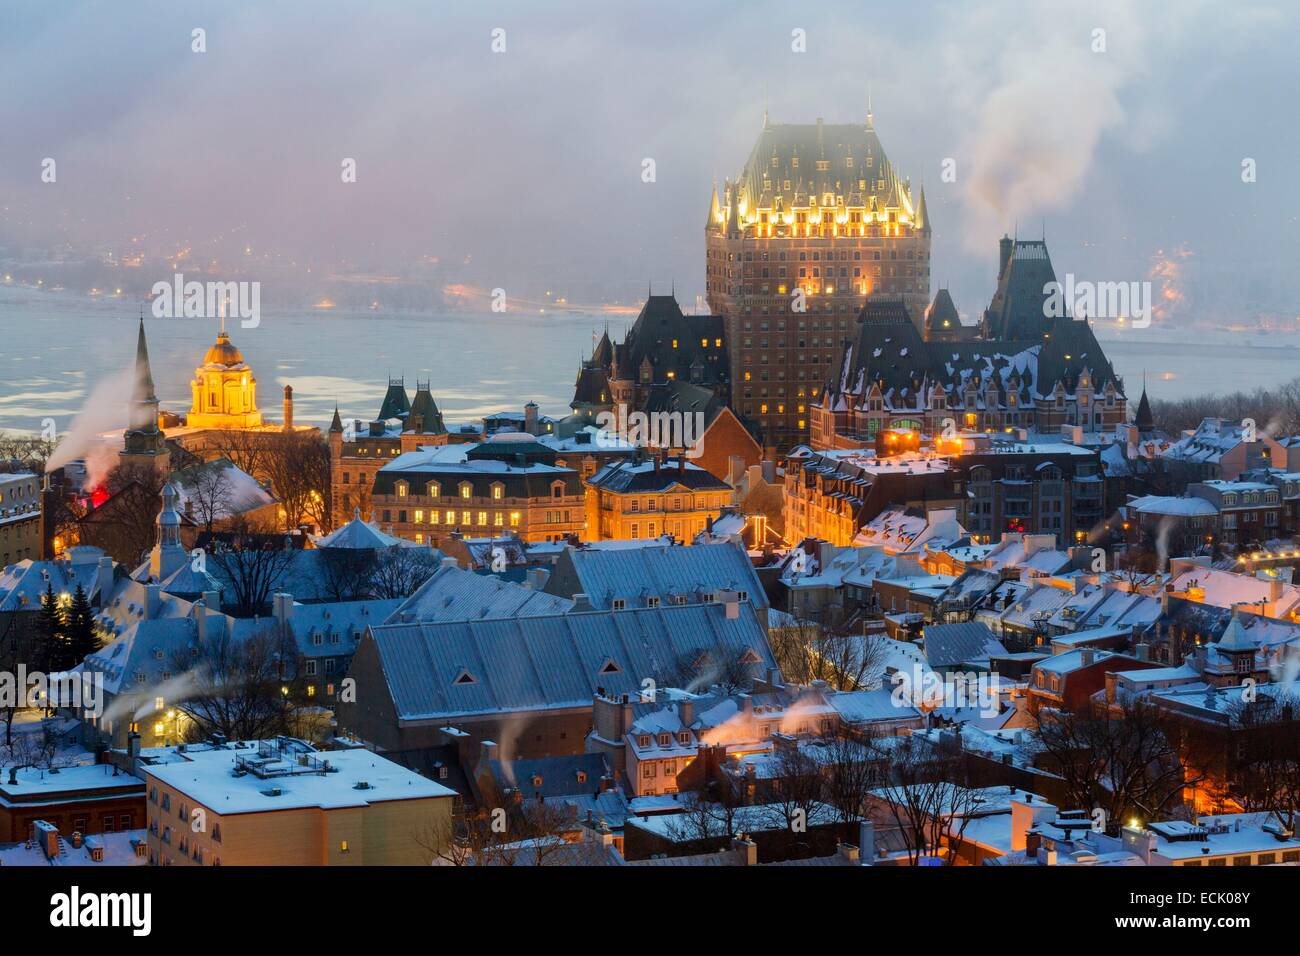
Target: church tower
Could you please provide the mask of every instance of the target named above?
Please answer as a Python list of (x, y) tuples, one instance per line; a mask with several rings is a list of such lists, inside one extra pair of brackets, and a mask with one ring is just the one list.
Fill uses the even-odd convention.
[(262, 414), (256, 403), (256, 380), (240, 351), (231, 341), (225, 327), (224, 303), (220, 317), (220, 328), (216, 341), (208, 350), (191, 383), (192, 405), (186, 420), (187, 427), (233, 430), (254, 429), (263, 425)]
[(165, 436), (159, 426), (159, 401), (156, 395), (150, 367), (142, 315), (139, 324), (132, 396), (129, 411), (128, 426), (124, 433), (124, 446), (121, 456), (121, 464), (153, 467), (164, 473), (169, 469), (169, 452), (165, 443)]

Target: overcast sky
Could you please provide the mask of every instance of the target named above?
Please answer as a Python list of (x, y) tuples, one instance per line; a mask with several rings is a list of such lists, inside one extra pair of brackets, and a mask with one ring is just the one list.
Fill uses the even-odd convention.
[[(1181, 320), (1230, 324), (1239, 312), (1264, 313), (1296, 326), (1300, 135), (1296, 123), (1299, 33), (1294, 5), (1255, 3), (927, 3), (485, 2), (61, 3), (5, 1), (0, 21), (0, 246), (68, 242), (83, 250), (142, 236), (151, 248), (250, 246), (318, 267), (392, 271), (426, 256), (439, 257), (449, 278), (534, 292), (558, 287), (577, 303), (636, 296), (650, 280), (675, 283), (686, 303), (703, 290), (703, 228), (712, 181), (738, 172), (758, 133), (766, 94), (772, 122), (862, 122), (870, 83), (877, 131), (895, 167), (926, 187), (934, 228), (934, 279), (949, 285), (963, 314), (983, 308), (993, 287), (997, 239), (1005, 230), (1036, 238), (1045, 229), (1057, 271), (1100, 280), (1144, 280), (1163, 255), (1178, 264)], [(57, 183), (40, 183), (41, 160), (57, 159)], [(357, 183), (339, 180), (344, 157), (357, 159)], [(191, 52), (191, 30), (206, 29), (207, 53)], [(491, 52), (491, 30), (505, 29), (506, 52)], [(1256, 161), (1257, 182), (1242, 183), (1244, 158)], [(806, 53), (791, 51), (794, 29), (806, 30)], [(646, 157), (656, 160), (656, 182), (640, 180)], [(956, 183), (940, 181), (947, 158), (955, 159)], [(1093, 52), (1099, 27), (1107, 49)]]

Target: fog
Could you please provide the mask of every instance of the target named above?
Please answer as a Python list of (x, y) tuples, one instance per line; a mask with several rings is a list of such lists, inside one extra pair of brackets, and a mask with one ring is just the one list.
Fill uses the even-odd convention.
[[(8, 3), (0, 15), (0, 261), (15, 263), (51, 255), (149, 255), (147, 282), (170, 278), (169, 265), (314, 285), (339, 274), (409, 278), (478, 290), (502, 287), (518, 299), (545, 302), (549, 293), (583, 305), (634, 302), (649, 282), (672, 283), (688, 306), (703, 292), (703, 228), (712, 182), (738, 174), (760, 128), (765, 101), (773, 122), (862, 122), (870, 86), (877, 131), (900, 173), (925, 186), (934, 229), (933, 283), (949, 285), (963, 314), (980, 310), (992, 292), (998, 236), (1047, 237), (1058, 270), (1109, 281), (1164, 277), (1177, 259), (1176, 319), (1223, 326), (1251, 313), (1296, 325), (1297, 277), (1287, 268), (1297, 249), (1297, 134), (1289, 98), (1297, 84), (1297, 13), (1262, 3), (911, 4), (817, 3), (276, 3)], [(791, 30), (806, 30), (807, 53), (791, 52)], [(206, 53), (191, 51), (193, 29), (206, 30)], [(356, 160), (356, 183), (341, 182), (343, 160)], [(56, 160), (56, 182), (41, 182), (45, 158)], [(1257, 182), (1241, 181), (1245, 158), (1256, 162)], [(656, 181), (641, 181), (644, 158), (655, 159)], [(505, 52), (491, 50), (493, 29), (504, 29)], [(940, 176), (953, 159), (956, 182)]]

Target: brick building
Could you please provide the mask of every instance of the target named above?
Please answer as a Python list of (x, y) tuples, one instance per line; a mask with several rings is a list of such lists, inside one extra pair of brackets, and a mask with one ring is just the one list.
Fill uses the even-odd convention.
[(711, 309), (725, 319), (734, 408), (758, 427), (765, 445), (783, 451), (808, 439), (808, 406), (818, 393), (867, 297), (875, 292), (905, 297), (918, 321), (929, 300), (931, 231), (923, 190), (915, 192), (885, 155), (869, 109), (864, 123), (769, 124), (765, 115), (762, 130), (739, 176), (714, 192), (705, 228), (707, 300)]

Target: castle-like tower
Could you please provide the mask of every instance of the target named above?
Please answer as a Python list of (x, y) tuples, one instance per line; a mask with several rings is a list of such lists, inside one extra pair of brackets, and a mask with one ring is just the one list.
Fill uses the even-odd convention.
[(120, 456), (124, 466), (149, 466), (165, 473), (169, 468), (169, 453), (163, 432), (159, 426), (159, 402), (152, 377), (142, 316), (139, 322), (132, 397), (129, 409), (128, 426), (124, 433), (124, 446)]
[(761, 133), (738, 179), (726, 181), (720, 198), (715, 186), (705, 228), (707, 297), (711, 311), (726, 318), (734, 409), (759, 427), (766, 445), (781, 452), (808, 439), (807, 405), (823, 383), (869, 294), (882, 293), (904, 299), (918, 323), (929, 302), (931, 229), (923, 189), (914, 192), (909, 181), (900, 177), (880, 145), (869, 106), (864, 124), (770, 124), (765, 113)]
[(262, 414), (256, 403), (256, 380), (238, 348), (233, 345), (226, 330), (223, 313), (220, 328), (216, 341), (208, 350), (191, 383), (192, 405), (186, 420), (187, 427), (236, 430), (258, 428), (263, 425)]

